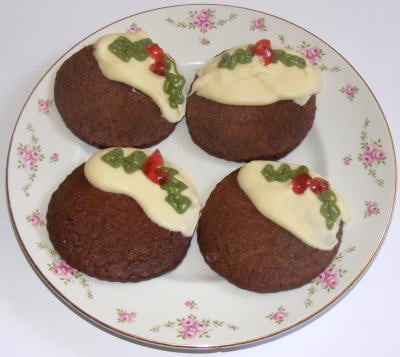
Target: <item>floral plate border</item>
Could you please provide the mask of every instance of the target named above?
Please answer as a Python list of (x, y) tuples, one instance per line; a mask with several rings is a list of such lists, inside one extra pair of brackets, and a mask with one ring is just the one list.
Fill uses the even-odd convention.
[[(18, 240), (27, 258), (39, 276), (56, 295), (75, 311), (99, 326), (121, 336), (153, 345), (197, 350), (247, 345), (289, 331), (326, 309), (350, 288), (370, 264), (382, 241), (393, 207), (396, 188), (396, 162), (391, 134), (379, 105), (364, 81), (345, 59), (319, 38), (299, 27), (274, 16), (254, 10), (233, 6), (203, 4), (167, 7), (130, 16), (108, 26), (85, 38), (55, 63), (37, 84), (22, 109), (11, 140), (7, 165), (7, 186), (10, 211)], [(219, 277), (206, 266), (198, 250), (195, 238), (185, 260), (176, 270), (159, 278), (137, 284), (121, 284), (102, 282), (82, 274), (60, 258), (48, 240), (45, 217), (49, 195), (63, 178), (79, 163), (85, 160), (95, 149), (81, 142), (65, 128), (54, 104), (52, 87), (56, 71), (65, 58), (102, 34), (110, 32), (132, 32), (144, 29), (176, 58), (190, 83), (197, 68), (215, 54), (240, 42), (253, 42), (262, 37), (269, 37), (272, 42), (301, 53), (320, 70), (325, 86), (318, 98), (318, 112), (314, 127), (300, 147), (286, 157), (285, 161), (306, 163), (331, 179), (347, 199), (353, 217), (347, 227), (341, 249), (328, 268), (307, 285), (291, 291), (272, 294), (258, 294), (236, 288)], [(184, 167), (195, 178), (203, 203), (217, 181), (239, 165), (210, 157), (190, 142), (185, 124), (181, 123), (170, 137), (158, 145), (165, 155)]]

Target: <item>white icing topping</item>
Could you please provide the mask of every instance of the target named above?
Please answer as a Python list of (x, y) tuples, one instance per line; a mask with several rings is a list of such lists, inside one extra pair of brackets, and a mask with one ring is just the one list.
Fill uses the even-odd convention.
[[(154, 183), (143, 174), (142, 170), (138, 170), (128, 175), (121, 167), (115, 169), (101, 159), (102, 156), (114, 148), (110, 148), (98, 152), (88, 159), (84, 167), (84, 172), (87, 179), (92, 185), (101, 190), (114, 193), (127, 195), (131, 197), (138, 203), (149, 218), (158, 225), (171, 231), (177, 231), (188, 237), (192, 236), (198, 221), (201, 207), (197, 193), (191, 180), (184, 174), (182, 170), (173, 165), (169, 162), (165, 162), (165, 166), (176, 168), (179, 172), (175, 177), (184, 183), (189, 187), (181, 192), (191, 200), (191, 206), (182, 214), (177, 213), (174, 208), (165, 201), (167, 193), (160, 185)], [(125, 157), (137, 149), (131, 148), (123, 148)], [(148, 157), (149, 152), (144, 151)]]
[[(316, 94), (321, 90), (322, 82), (317, 70), (306, 60), (307, 65), (303, 70), (295, 66), (291, 67), (285, 66), (282, 62), (272, 63), (268, 65), (264, 65), (263, 59), (259, 56), (253, 56), (252, 61), (247, 64), (237, 64), (234, 69), (219, 68), (218, 63), (223, 55), (226, 52), (232, 54), (236, 49), (241, 48), (246, 49), (248, 45), (243, 45), (231, 49), (215, 57), (197, 72), (197, 79), (193, 82), (190, 94), (196, 93), (198, 95), (220, 103), (232, 105), (267, 105), (282, 100), (294, 100), (298, 105), (303, 105), (307, 102), (311, 95)], [(286, 52), (302, 57), (299, 53), (285, 49)]]
[(122, 35), (133, 42), (150, 37), (143, 31), (131, 33), (105, 35), (96, 41), (95, 46), (94, 55), (104, 76), (108, 79), (124, 83), (144, 93), (153, 99), (160, 109), (162, 116), (170, 122), (174, 123), (180, 121), (185, 114), (186, 102), (180, 105), (175, 109), (170, 106), (168, 102), (168, 97), (163, 88), (165, 77), (156, 74), (149, 70), (150, 65), (156, 61), (149, 57), (143, 61), (139, 61), (133, 58), (129, 62), (125, 62), (120, 59), (108, 49), (109, 44)]
[[(330, 185), (330, 188), (335, 194), (337, 198), (337, 204), (341, 213), (340, 217), (331, 230), (327, 229), (324, 217), (320, 213), (321, 202), (313, 192), (308, 188), (303, 194), (295, 194), (292, 190), (291, 180), (284, 182), (268, 182), (262, 174), (262, 170), (266, 164), (272, 164), (276, 170), (282, 163), (269, 161), (253, 161), (243, 166), (240, 170), (238, 176), (238, 181), (239, 185), (253, 203), (260, 213), (266, 217), (284, 228), (310, 246), (322, 250), (331, 250), (337, 245), (338, 241), (336, 235), (341, 220), (345, 223), (350, 219), (350, 215), (345, 203), (335, 190)], [(323, 177), (314, 172), (310, 171), (310, 177)], [(289, 164), (292, 169), (296, 169), (299, 165)]]

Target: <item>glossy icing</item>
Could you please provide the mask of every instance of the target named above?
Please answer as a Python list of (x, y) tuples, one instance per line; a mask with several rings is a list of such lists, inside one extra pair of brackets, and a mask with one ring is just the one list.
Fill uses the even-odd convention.
[[(261, 173), (266, 164), (271, 164), (276, 168), (282, 163), (270, 161), (252, 161), (241, 168), (238, 175), (238, 181), (239, 185), (253, 203), (260, 213), (281, 226), (310, 246), (322, 250), (330, 250), (336, 246), (338, 242), (336, 235), (339, 228), (340, 221), (347, 222), (351, 217), (344, 201), (331, 186), (337, 198), (337, 204), (341, 212), (340, 217), (336, 222), (331, 230), (327, 229), (325, 221), (323, 217), (320, 213), (321, 202), (315, 194), (308, 189), (303, 193), (299, 195), (294, 193), (291, 186), (291, 180), (284, 182), (280, 182), (276, 181), (268, 182)], [(323, 177), (314, 172), (310, 171), (310, 177)], [(292, 169), (296, 169), (299, 165), (289, 164)]]
[[(312, 64), (306, 61), (306, 67), (302, 69), (295, 66), (289, 67), (280, 62), (272, 63), (265, 65), (262, 57), (254, 55), (250, 63), (240, 64), (236, 65), (233, 69), (219, 68), (218, 64), (225, 52), (232, 54), (239, 48), (246, 49), (248, 44), (232, 48), (217, 56), (204, 66), (197, 71), (197, 79), (193, 82), (190, 94), (196, 93), (198, 95), (220, 103), (234, 105), (267, 105), (282, 100), (292, 100), (300, 105), (304, 105), (312, 95), (316, 94), (321, 90), (322, 82), (319, 74)], [(297, 52), (286, 50), (286, 52), (298, 56), (303, 56)]]
[[(103, 155), (114, 149), (112, 147), (98, 152), (88, 159), (84, 167), (85, 176), (92, 185), (101, 190), (114, 193), (127, 195), (133, 198), (139, 204), (150, 219), (155, 223), (171, 231), (179, 231), (185, 236), (189, 237), (193, 235), (200, 213), (201, 207), (197, 193), (193, 183), (189, 177), (184, 174), (182, 170), (168, 162), (167, 166), (177, 169), (180, 172), (175, 176), (188, 186), (183, 192), (191, 201), (191, 206), (182, 214), (178, 214), (166, 201), (167, 192), (145, 176), (142, 170), (138, 170), (128, 175), (121, 167), (117, 168), (112, 167), (101, 159)], [(138, 149), (131, 148), (122, 148), (126, 156)]]
[(104, 76), (108, 79), (124, 83), (152, 98), (159, 108), (163, 117), (170, 122), (174, 123), (180, 121), (185, 114), (186, 104), (186, 100), (176, 108), (172, 108), (168, 101), (168, 97), (163, 88), (165, 77), (156, 74), (149, 70), (150, 66), (156, 61), (153, 58), (149, 57), (142, 61), (132, 58), (127, 62), (123, 61), (108, 49), (109, 45), (120, 36), (124, 36), (133, 42), (144, 39), (149, 37), (147, 33), (143, 31), (120, 34), (111, 34), (103, 36), (96, 41), (95, 46), (94, 55)]

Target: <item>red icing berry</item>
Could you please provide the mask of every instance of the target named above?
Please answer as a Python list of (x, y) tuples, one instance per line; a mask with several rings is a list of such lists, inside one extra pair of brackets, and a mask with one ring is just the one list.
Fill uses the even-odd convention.
[(310, 185), (310, 189), (314, 194), (318, 195), (326, 191), (329, 187), (329, 182), (324, 179), (320, 177), (316, 177), (312, 179)]
[(266, 48), (264, 52), (264, 56), (263, 57), (265, 66), (273, 62), (274, 60), (274, 54), (272, 49), (270, 48)]
[(306, 173), (302, 172), (295, 176), (292, 180), (292, 190), (297, 194), (302, 194), (310, 185), (312, 181), (312, 180), (311, 176)]
[(160, 151), (158, 150), (160, 149), (156, 149), (144, 162), (143, 164), (143, 168), (146, 167), (158, 167), (162, 166), (164, 162)]
[(146, 176), (153, 182), (159, 185), (161, 185), (165, 184), (168, 180), (169, 179), (168, 174), (165, 173), (161, 168), (157, 167), (156, 168), (152, 168), (152, 170), (150, 171), (145, 172)]
[(155, 62), (150, 65), (150, 70), (154, 73), (161, 76), (165, 76), (165, 67), (166, 65), (165, 60), (155, 61)]
[(164, 52), (162, 48), (157, 44), (154, 43), (146, 47), (146, 51), (151, 58), (155, 59), (155, 62), (150, 65), (150, 70), (154, 73), (161, 76), (165, 76), (165, 68), (166, 64)]
[(261, 39), (253, 45), (252, 52), (253, 55), (258, 55), (262, 56), (264, 53), (265, 48), (270, 48), (271, 44), (269, 40), (265, 39)]
[(164, 59), (164, 51), (160, 48), (158, 44), (153, 43), (153, 44), (150, 45), (146, 47), (146, 51), (150, 57), (156, 60), (160, 60)]
[(266, 39), (261, 39), (263, 40), (259, 40), (256, 44), (255, 43), (252, 49), (252, 54), (255, 55), (262, 56), (264, 61), (264, 64), (267, 65), (273, 62), (274, 60), (274, 53), (271, 47), (271, 45), (270, 41)]
[(169, 178), (168, 174), (164, 172), (161, 168), (164, 163), (162, 156), (159, 150), (157, 149), (143, 162), (142, 169), (144, 174), (153, 182), (157, 184), (162, 185), (167, 182)]

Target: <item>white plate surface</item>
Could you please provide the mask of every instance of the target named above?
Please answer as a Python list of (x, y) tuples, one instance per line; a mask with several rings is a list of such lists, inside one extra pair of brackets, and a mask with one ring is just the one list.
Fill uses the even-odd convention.
[[(125, 18), (102, 29), (82, 40), (47, 71), (36, 86), (23, 107), (10, 144), (7, 173), (9, 206), (18, 241), (32, 266), (48, 287), (72, 309), (98, 326), (125, 338), (166, 347), (197, 349), (236, 347), (267, 339), (295, 328), (323, 311), (345, 293), (365, 271), (379, 248), (392, 212), (396, 188), (396, 162), (391, 134), (379, 105), (365, 82), (344, 58), (318, 37), (282, 19), (250, 9), (217, 5), (186, 5), (158, 9)], [(113, 32), (137, 31), (143, 29), (177, 60), (189, 83), (198, 67), (224, 49), (243, 43), (253, 43), (262, 38), (269, 38), (272, 43), (302, 52), (314, 63), (322, 75), (324, 86), (318, 97), (316, 123), (302, 144), (282, 160), (307, 165), (328, 178), (347, 201), (353, 219), (345, 227), (341, 249), (329, 268), (321, 276), (299, 289), (273, 294), (260, 294), (242, 290), (230, 284), (209, 269), (201, 257), (195, 236), (187, 256), (177, 269), (161, 277), (136, 284), (123, 284), (100, 281), (84, 275), (65, 264), (53, 249), (47, 235), (45, 217), (50, 195), (70, 171), (96, 151), (75, 137), (64, 125), (54, 103), (53, 86), (56, 71), (65, 59), (84, 46), (92, 43), (101, 35)], [(239, 165), (211, 157), (191, 142), (184, 120), (171, 136), (157, 146), (163, 154), (188, 172), (197, 185), (203, 204), (216, 183)]]

